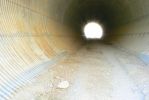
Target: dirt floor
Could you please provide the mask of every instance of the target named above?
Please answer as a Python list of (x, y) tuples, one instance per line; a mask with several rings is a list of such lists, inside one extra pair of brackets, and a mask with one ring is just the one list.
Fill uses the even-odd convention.
[(85, 46), (75, 54), (66, 59), (55, 66), (44, 71), (31, 82), (26, 85), (17, 91), (13, 99), (11, 100), (149, 100), (149, 66), (146, 65), (133, 55), (128, 54), (123, 51), (116, 49), (109, 45), (94, 44), (90, 44)]

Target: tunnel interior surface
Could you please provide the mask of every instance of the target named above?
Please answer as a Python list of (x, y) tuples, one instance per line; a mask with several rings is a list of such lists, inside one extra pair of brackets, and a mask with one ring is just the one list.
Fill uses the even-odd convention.
[[(83, 0), (0, 0), (0, 100), (5, 100), (12, 99), (18, 90), (36, 77), (40, 75), (44, 70), (51, 68), (66, 59), (68, 59), (75, 55), (79, 54), (82, 58), (80, 61), (81, 62), (83, 58), (89, 60), (91, 63), (89, 54), (90, 52), (102, 54), (100, 51), (100, 48), (106, 51), (107, 53), (103, 53), (107, 58), (102, 61), (106, 63), (106, 59), (108, 59), (108, 53), (112, 60), (113, 55), (111, 55), (108, 50), (108, 46), (115, 49), (110, 49), (116, 52), (121, 51), (126, 53), (125, 55), (139, 59), (134, 63), (141, 62), (141, 67), (134, 67), (137, 69), (141, 68), (144, 69), (140, 75), (139, 73), (140, 78), (145, 79), (141, 81), (144, 86), (138, 88), (143, 88), (145, 92), (144, 95), (149, 93), (149, 88), (145, 86), (149, 86), (149, 71), (148, 67), (149, 61), (149, 19), (149, 0)], [(104, 34), (102, 40), (89, 40), (84, 38), (83, 31), (84, 25), (91, 21), (95, 21), (101, 24), (103, 28)], [(138, 98), (134, 100), (149, 100), (149, 94), (143, 99)], [(130, 74), (136, 73), (129, 69)], [(100, 63), (100, 60), (94, 56), (90, 57), (96, 58)], [(71, 60), (69, 62), (66, 66), (70, 66)], [(125, 67), (127, 62), (123, 62), (126, 64), (121, 64)], [(61, 99), (50, 99), (53, 100), (63, 100)], [(93, 51), (92, 48), (98, 49)], [(88, 69), (92, 70), (89, 65)], [(89, 52), (85, 52), (87, 48)], [(67, 99), (70, 100), (77, 100), (75, 99)], [(79, 76), (83, 78), (86, 76)], [(125, 56), (123, 60), (126, 60)], [(77, 63), (81, 65), (83, 63)], [(113, 66), (117, 66), (114, 63)], [(144, 72), (145, 69), (148, 72)], [(80, 100), (85, 100), (83, 99), (77, 99)], [(81, 48), (86, 48), (85, 50)], [(124, 54), (118, 53), (120, 55)], [(115, 59), (113, 62), (117, 61)], [(61, 71), (58, 73), (62, 73)]]

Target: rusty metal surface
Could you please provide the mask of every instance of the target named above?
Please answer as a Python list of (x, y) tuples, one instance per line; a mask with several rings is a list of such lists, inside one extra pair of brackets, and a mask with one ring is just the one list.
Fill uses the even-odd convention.
[[(23, 84), (29, 80), (34, 76), (37, 75), (40, 70), (46, 66), (48, 66), (49, 67), (51, 63), (57, 63), (52, 59), (56, 57), (60, 59), (59, 55), (63, 52), (73, 53), (78, 47), (79, 49), (80, 45), (79, 38), (73, 34), (71, 30), (68, 30), (68, 28), (58, 22), (56, 22), (49, 17), (49, 3), (48, 5), (49, 0), (1, 0), (0, 3), (0, 100), (4, 100), (10, 98), (14, 91), (20, 87)], [(31, 73), (29, 74), (22, 74), (24, 73)], [(32, 69), (37, 69), (35, 70), (30, 70)]]

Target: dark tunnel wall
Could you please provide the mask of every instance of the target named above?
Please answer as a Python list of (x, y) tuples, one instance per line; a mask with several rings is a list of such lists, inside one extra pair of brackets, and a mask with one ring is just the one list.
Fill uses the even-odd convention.
[(105, 31), (106, 36), (103, 41), (109, 42), (118, 47), (124, 49), (137, 55), (144, 61), (144, 57), (149, 58), (148, 55), (148, 32), (149, 16), (148, 18), (149, 10), (149, 0), (85, 0), (1, 0), (0, 3), (0, 69), (0, 81), (1, 85), (0, 90), (0, 96), (1, 94), (0, 100), (4, 100), (10, 96), (13, 91), (37, 74), (40, 70), (44, 69), (43, 65), (44, 66), (50, 65), (55, 63), (63, 57), (65, 57), (67, 53), (73, 53), (80, 49), (84, 42), (81, 36), (82, 25), (88, 21), (93, 20), (99, 20), (106, 30)]
[(68, 8), (67, 10), (66, 8), (65, 16), (64, 18), (66, 22), (70, 23), (70, 24), (79, 26), (82, 22), (94, 19), (96, 19), (100, 21), (104, 24), (109, 28), (111, 28), (119, 26), (127, 23), (131, 21), (146, 15), (147, 13), (148, 15), (148, 11), (142, 11), (146, 9), (147, 5), (144, 5), (144, 3), (148, 4), (144, 1), (136, 1), (138, 2), (131, 0), (127, 1), (127, 0), (122, 1), (120, 0), (113, 0), (109, 2), (108, 0), (75, 0), (71, 2)]
[(148, 49), (148, 36), (149, 8), (149, 4), (148, 0), (121, 0), (114, 0), (110, 1), (106, 0), (72, 0), (67, 8), (64, 17), (64, 21), (74, 28), (76, 30), (81, 30), (83, 24), (91, 20), (98, 20), (103, 26), (105, 33), (104, 41), (113, 43), (116, 46), (120, 48), (130, 52), (140, 57), (143, 54), (147, 55)]

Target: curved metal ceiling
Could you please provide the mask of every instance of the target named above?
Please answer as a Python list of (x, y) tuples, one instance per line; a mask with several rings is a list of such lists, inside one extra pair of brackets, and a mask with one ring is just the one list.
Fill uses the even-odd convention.
[(111, 0), (112, 1), (106, 0), (73, 0), (68, 2), (68, 0), (67, 1), (67, 2), (64, 0), (65, 4), (63, 7), (67, 9), (64, 9), (62, 7), (62, 3), (60, 4), (61, 6), (60, 10), (61, 9), (63, 9), (63, 13), (64, 14), (60, 16), (64, 18), (61, 18), (62, 22), (65, 22), (72, 26), (77, 28), (84, 22), (88, 20), (95, 19), (97, 20), (98, 19), (104, 24), (110, 27), (114, 27), (118, 26), (122, 24), (129, 23), (127, 22), (132, 21), (141, 17), (149, 14), (149, 11), (147, 10), (146, 10), (149, 6), (149, 4), (147, 0)]

